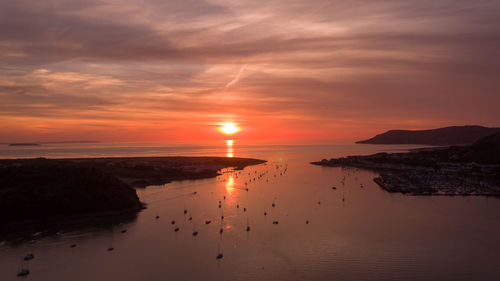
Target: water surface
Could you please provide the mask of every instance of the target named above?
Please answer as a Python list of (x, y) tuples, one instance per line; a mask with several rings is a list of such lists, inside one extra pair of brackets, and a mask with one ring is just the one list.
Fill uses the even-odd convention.
[[(43, 236), (34, 243), (14, 243), (7, 241), (0, 244), (0, 280), (15, 280), (17, 271), (22, 267), (28, 267), (32, 273), (26, 279), (35, 280), (500, 280), (500, 241), (500, 199), (484, 197), (421, 197), (387, 193), (371, 181), (376, 173), (367, 170), (321, 167), (307, 164), (311, 161), (338, 156), (410, 149), (407, 146), (341, 145), (250, 145), (223, 142), (206, 145), (126, 144), (74, 144), (23, 148), (1, 147), (1, 157), (65, 157), (199, 155), (253, 157), (268, 160), (266, 164), (248, 167), (242, 171), (225, 170), (218, 178), (177, 182), (138, 190), (139, 198), (149, 206), (133, 220), (107, 226), (78, 229), (56, 235)], [(24, 263), (21, 257), (34, 252), (35, 259)], [(220, 252), (223, 259), (215, 259)]]

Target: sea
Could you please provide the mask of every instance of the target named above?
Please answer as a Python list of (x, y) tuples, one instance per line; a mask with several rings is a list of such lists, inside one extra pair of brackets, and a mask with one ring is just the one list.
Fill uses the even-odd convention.
[[(480, 196), (412, 196), (387, 192), (373, 182), (376, 172), (364, 169), (314, 166), (309, 163), (326, 158), (387, 152), (407, 151), (422, 146), (351, 144), (316, 144), (312, 145), (263, 143), (253, 144), (235, 140), (222, 140), (206, 143), (56, 143), (37, 146), (14, 146), (0, 145), (0, 158), (31, 158), (35, 157), (58, 158), (160, 156), (205, 156), (248, 157), (268, 160), (265, 164), (247, 167), (240, 171), (224, 168), (216, 178), (178, 181), (136, 189), (140, 199), (148, 207), (134, 216), (95, 223), (83, 222), (67, 226), (63, 224), (34, 232), (28, 237), (15, 237), (0, 241), (0, 281), (18, 280), (17, 273), (23, 268), (31, 271), (25, 280), (104, 280), (108, 281), (171, 280), (500, 280), (500, 199)], [(34, 259), (27, 261), (22, 260), (28, 254), (34, 254)]]

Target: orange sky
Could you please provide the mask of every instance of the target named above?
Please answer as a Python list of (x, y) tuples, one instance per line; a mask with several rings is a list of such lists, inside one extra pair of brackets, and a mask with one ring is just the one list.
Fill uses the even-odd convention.
[(243, 128), (234, 138), (253, 140), (335, 140), (365, 138), (389, 129), (416, 129), (469, 124), (500, 126), (500, 55), (500, 1), (467, 1), (384, 1), (380, 0), (330, 1), (282, 0), (278, 1), (174, 0), (37, 1), (20, 0), (0, 2), (0, 142), (82, 140), (111, 141), (182, 141), (225, 139), (216, 129), (220, 122), (236, 122)]

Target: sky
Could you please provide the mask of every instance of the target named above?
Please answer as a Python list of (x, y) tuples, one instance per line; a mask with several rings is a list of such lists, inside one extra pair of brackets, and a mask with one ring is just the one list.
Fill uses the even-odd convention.
[(236, 122), (241, 129), (234, 138), (252, 140), (334, 140), (363, 139), (390, 129), (426, 129), (452, 125), (471, 125), (500, 126), (500, 1), (463, 0), (356, 0), (352, 1), (280, 0), (91, 0), (81, 1), (67, 0), (0, 0), (0, 142), (85, 140), (106, 141), (193, 141), (225, 139), (217, 129), (221, 122)]

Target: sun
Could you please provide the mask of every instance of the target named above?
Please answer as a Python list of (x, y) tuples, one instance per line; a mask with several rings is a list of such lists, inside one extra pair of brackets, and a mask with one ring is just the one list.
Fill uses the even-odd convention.
[(223, 133), (223, 134), (230, 135), (234, 134), (240, 131), (240, 128), (235, 123), (231, 122), (224, 122), (226, 123), (221, 123), (221, 126), (219, 127), (219, 131)]

